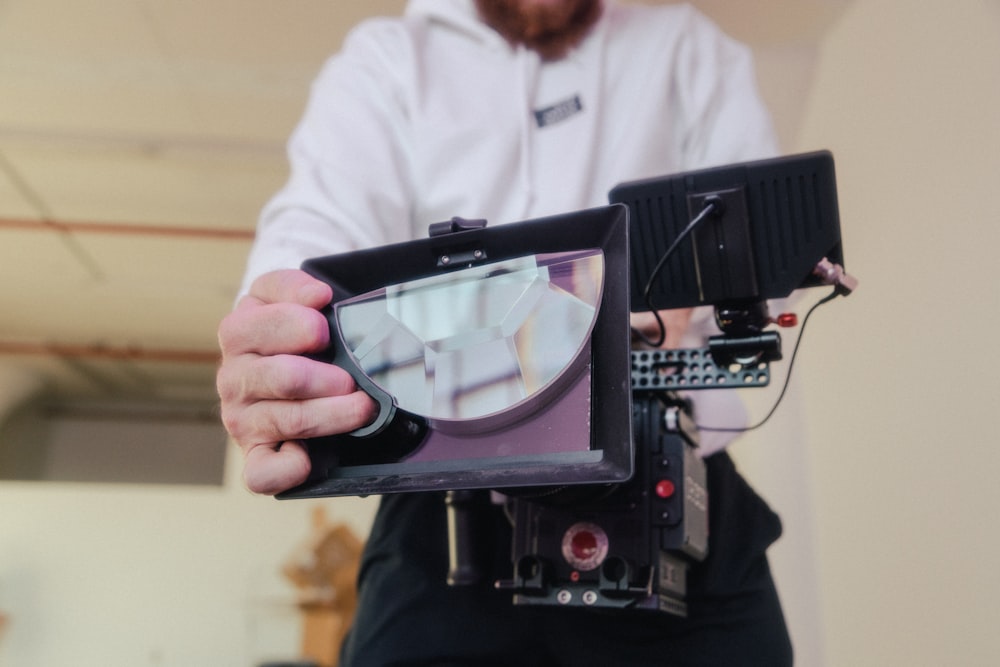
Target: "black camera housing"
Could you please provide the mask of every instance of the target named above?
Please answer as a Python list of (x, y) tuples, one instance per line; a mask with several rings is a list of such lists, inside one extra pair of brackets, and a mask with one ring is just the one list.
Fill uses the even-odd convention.
[[(516, 604), (648, 609), (683, 615), (687, 568), (707, 555), (709, 492), (689, 403), (677, 391), (764, 386), (769, 382), (768, 364), (781, 358), (780, 335), (763, 329), (770, 324), (766, 301), (845, 277), (833, 157), (827, 150), (624, 183), (609, 192), (610, 206), (494, 227), (458, 219), (431, 227), (431, 238), (307, 261), (302, 268), (334, 287), (334, 302), (328, 310), (332, 344), (319, 358), (343, 367), (381, 404), (377, 422), (358, 432), (308, 441), (312, 472), (307, 483), (278, 497), (289, 498), (447, 490), (453, 561), (449, 578), (454, 584), (476, 580), (478, 568), (460, 558), (475, 551), (463, 529), (474, 520), (457, 490), (498, 489), (507, 492), (514, 532), (512, 577), (496, 584), (511, 591)], [(467, 431), (406, 410), (362, 370), (344, 340), (336, 315), (339, 302), (383, 287), (537, 253), (588, 251), (601, 250), (605, 269), (599, 310), (579, 364), (534, 404)], [(629, 312), (712, 305), (723, 332), (702, 349), (632, 351)], [(522, 443), (538, 446), (524, 454)]]

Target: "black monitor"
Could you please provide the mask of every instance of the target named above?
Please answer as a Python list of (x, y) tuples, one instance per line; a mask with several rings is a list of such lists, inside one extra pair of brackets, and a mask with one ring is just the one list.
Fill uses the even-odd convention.
[[(611, 191), (609, 201), (627, 205), (630, 212), (631, 301), (633, 311), (649, 309), (643, 291), (653, 277), (648, 301), (657, 309), (664, 309), (784, 298), (797, 288), (821, 285), (821, 279), (812, 272), (822, 258), (843, 266), (839, 213), (833, 155), (827, 151), (820, 151), (718, 167), (620, 184)], [(690, 232), (690, 242), (681, 243), (653, 276), (669, 247), (710, 201), (719, 206)]]

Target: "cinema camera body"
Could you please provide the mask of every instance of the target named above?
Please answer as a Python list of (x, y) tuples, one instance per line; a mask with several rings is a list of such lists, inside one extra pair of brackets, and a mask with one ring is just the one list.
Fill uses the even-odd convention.
[[(454, 219), (431, 226), (428, 238), (305, 261), (303, 269), (333, 286), (334, 300), (327, 310), (332, 343), (318, 358), (342, 367), (380, 404), (376, 421), (355, 432), (308, 441), (312, 472), (306, 483), (279, 496), (285, 499), (445, 490), (449, 524), (450, 584), (459, 585), (480, 580), (475, 504), (489, 492), (505, 504), (514, 529), (510, 577), (495, 584), (511, 592), (514, 604), (646, 609), (684, 615), (688, 566), (707, 557), (710, 498), (688, 391), (768, 385), (770, 363), (781, 359), (781, 342), (766, 304), (807, 286), (832, 285), (837, 295), (851, 292), (855, 282), (844, 271), (833, 157), (827, 150), (624, 183), (610, 191), (608, 206), (491, 227), (481, 220)], [(721, 331), (702, 348), (679, 350), (633, 349), (629, 313), (712, 305)]]

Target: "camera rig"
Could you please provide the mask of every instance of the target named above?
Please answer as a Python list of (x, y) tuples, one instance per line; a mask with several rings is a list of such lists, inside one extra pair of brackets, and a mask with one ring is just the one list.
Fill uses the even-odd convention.
[[(637, 389), (633, 395), (633, 434), (637, 444), (635, 474), (630, 481), (610, 487), (588, 499), (569, 501), (549, 498), (529, 499), (514, 496), (508, 500), (514, 532), (512, 553), (513, 577), (497, 582), (496, 587), (513, 592), (515, 604), (648, 609), (682, 615), (686, 613), (685, 597), (688, 563), (702, 560), (708, 552), (708, 495), (705, 466), (697, 451), (697, 431), (691, 418), (689, 403), (673, 392)], [(455, 562), (451, 571), (468, 571), (470, 566)]]
[[(684, 615), (687, 568), (707, 555), (709, 495), (689, 390), (767, 386), (770, 362), (782, 359), (781, 341), (766, 303), (806, 286), (832, 285), (835, 295), (851, 293), (857, 284), (844, 270), (832, 154), (822, 151), (624, 183), (611, 190), (607, 207), (487, 228), (485, 221), (453, 220), (431, 226), (429, 238), (307, 261), (302, 268), (333, 286), (335, 298), (328, 310), (332, 345), (317, 358), (342, 366), (379, 404), (378, 418), (360, 431), (308, 441), (312, 472), (305, 484), (278, 497), (289, 498), (447, 490), (451, 566), (448, 582), (457, 585), (478, 579), (470, 490), (501, 490), (513, 525), (512, 576), (495, 584), (511, 593), (516, 604), (649, 609)], [(633, 349), (628, 313), (712, 305), (720, 332), (701, 349)]]

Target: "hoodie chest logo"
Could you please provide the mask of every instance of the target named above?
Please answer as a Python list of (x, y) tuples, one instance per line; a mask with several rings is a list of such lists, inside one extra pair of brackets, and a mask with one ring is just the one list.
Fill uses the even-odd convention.
[(540, 109), (533, 111), (538, 128), (542, 128), (565, 120), (582, 111), (583, 109), (579, 94), (550, 106)]

